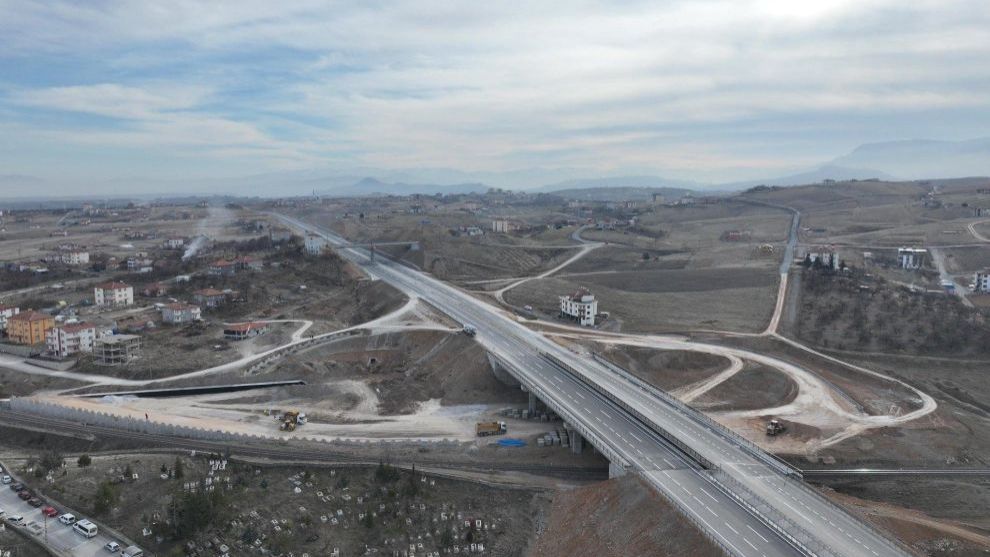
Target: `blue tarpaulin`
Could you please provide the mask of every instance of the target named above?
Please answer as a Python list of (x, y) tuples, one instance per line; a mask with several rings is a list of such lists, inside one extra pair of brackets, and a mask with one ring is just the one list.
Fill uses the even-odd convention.
[(520, 439), (515, 439), (508, 438), (504, 439), (500, 439), (497, 443), (499, 446), (508, 447), (522, 447), (526, 445), (526, 442)]

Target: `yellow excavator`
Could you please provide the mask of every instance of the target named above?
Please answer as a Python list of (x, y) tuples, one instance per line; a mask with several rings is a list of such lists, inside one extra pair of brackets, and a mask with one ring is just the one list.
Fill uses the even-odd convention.
[(297, 427), (306, 423), (307, 419), (305, 414), (293, 409), (292, 411), (287, 411), (283, 414), (280, 426), (280, 430), (285, 431), (294, 431)]

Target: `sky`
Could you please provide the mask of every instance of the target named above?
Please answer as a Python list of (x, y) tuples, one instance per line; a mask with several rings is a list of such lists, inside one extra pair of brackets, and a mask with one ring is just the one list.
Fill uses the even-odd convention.
[(914, 138), (961, 140), (990, 135), (990, 3), (985, 0), (737, 0), (581, 2), (331, 1), (132, 2), (0, 0), (0, 173), (10, 188), (53, 188), (55, 194), (84, 193), (107, 181), (138, 191), (170, 180), (178, 182), (262, 174), (444, 168), (519, 175), (556, 168), (587, 176), (646, 174), (708, 182), (743, 180), (807, 169), (846, 153), (863, 143)]

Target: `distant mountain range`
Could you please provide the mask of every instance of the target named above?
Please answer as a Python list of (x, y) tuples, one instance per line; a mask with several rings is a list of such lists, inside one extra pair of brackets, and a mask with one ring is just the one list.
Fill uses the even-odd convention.
[(163, 179), (132, 177), (68, 185), (36, 177), (14, 174), (0, 175), (0, 199), (55, 197), (38, 192), (70, 192), (66, 196), (149, 198), (167, 193), (197, 195), (227, 194), (248, 197), (296, 196), (316, 193), (325, 196), (342, 196), (481, 193), (493, 187), (534, 192), (563, 192), (566, 196), (579, 197), (582, 190), (596, 190), (595, 196), (601, 200), (605, 190), (625, 190), (628, 195), (646, 195), (643, 191), (671, 190), (665, 196), (678, 196), (688, 191), (736, 191), (760, 184), (785, 186), (818, 183), (825, 179), (842, 180), (876, 178), (891, 180), (990, 176), (990, 137), (961, 141), (910, 140), (865, 144), (847, 154), (805, 171), (783, 176), (718, 184), (680, 180), (648, 175), (628, 175), (588, 177), (586, 171), (568, 168), (534, 168), (500, 172), (465, 172), (454, 169), (436, 168), (390, 170), (367, 168), (348, 169), (343, 171), (320, 169), (281, 172), (230, 178), (202, 179)]
[(398, 182), (394, 183), (385, 182), (372, 177), (366, 177), (348, 186), (342, 185), (316, 192), (319, 196), (363, 196), (386, 195), (407, 195), (415, 193), (424, 194), (456, 194), (485, 193), (490, 187), (480, 183), (466, 183), (439, 185), (431, 184), (410, 184)]

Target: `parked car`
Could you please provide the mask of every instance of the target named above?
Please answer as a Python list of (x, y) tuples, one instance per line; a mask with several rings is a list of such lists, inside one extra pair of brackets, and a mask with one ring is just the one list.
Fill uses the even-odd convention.
[(7, 522), (13, 525), (24, 525), (24, 520), (23, 516), (17, 515), (12, 515), (6, 518)]
[(22, 483), (17, 483), (10, 485), (10, 489), (13, 491), (18, 492), (24, 490), (26, 486)]
[(51, 506), (45, 506), (42, 510), (42, 512), (46, 517), (51, 518), (57, 517), (59, 513), (58, 510)]
[(12, 482), (12, 477), (8, 475), (3, 475), (1, 480), (3, 484), (11, 484)]
[(6, 512), (2, 509), (0, 509), (0, 520), (4, 519), (6, 516)]
[(58, 517), (59, 522), (66, 525), (71, 525), (76, 522), (76, 518), (73, 514), (69, 513), (65, 513)]
[(32, 506), (37, 508), (42, 506), (43, 502), (39, 499), (35, 497), (36, 498), (29, 498), (28, 503)]
[(31, 494), (28, 490), (23, 490), (19, 492), (18, 493), (18, 497), (21, 499), (27, 501), (25, 500), (31, 499), (32, 495)]
[(105, 546), (105, 549), (111, 553), (115, 553), (119, 551), (120, 550), (120, 546), (117, 542), (113, 541), (109, 541)]

